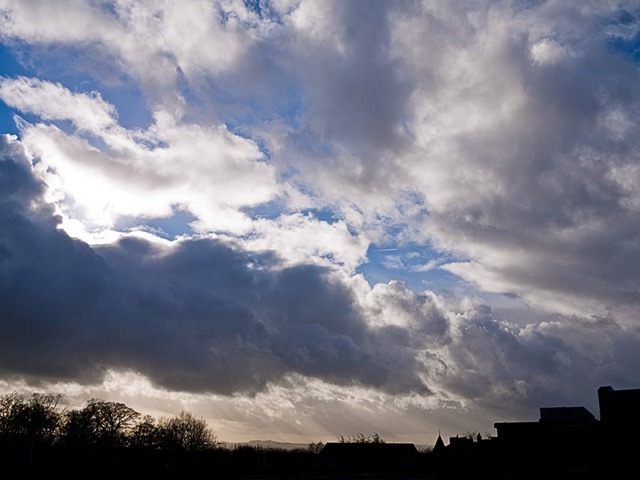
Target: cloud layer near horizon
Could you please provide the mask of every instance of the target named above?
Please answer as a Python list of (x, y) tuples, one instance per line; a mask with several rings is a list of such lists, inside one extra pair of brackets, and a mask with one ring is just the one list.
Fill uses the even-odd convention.
[[(419, 393), (435, 403), (517, 412), (551, 402), (580, 402), (600, 384), (638, 385), (639, 281), (638, 126), (640, 108), (637, 49), (640, 15), (636, 2), (397, 2), (230, 1), (57, 2), (0, 0), (0, 32), (3, 43), (28, 58), (29, 72), (0, 78), (0, 99), (17, 113), (18, 137), (3, 136), (0, 166), (1, 370), (5, 378), (100, 383), (108, 371), (132, 371), (171, 391), (254, 396), (294, 377), (344, 388), (363, 388), (404, 399)], [(396, 269), (381, 282), (367, 282), (360, 269), (373, 262), (369, 248), (376, 245), (409, 250), (385, 260)], [(411, 272), (449, 272), (459, 281), (446, 288), (433, 283), (411, 288), (402, 280), (407, 261), (431, 255)], [(160, 218), (182, 229), (172, 236), (156, 227)], [(145, 117), (145, 123), (126, 125), (125, 119)]]

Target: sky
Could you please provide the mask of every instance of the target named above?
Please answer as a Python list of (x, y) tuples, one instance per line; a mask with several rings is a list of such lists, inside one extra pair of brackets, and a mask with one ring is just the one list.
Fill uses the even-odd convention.
[(597, 387), (607, 385), (617, 389), (640, 388), (640, 1), (490, 0), (182, 0), (0, 0), (0, 393), (62, 393), (65, 407), (81, 407), (90, 398), (122, 402), (144, 414), (167, 417), (185, 410), (206, 419), (221, 441), (271, 440), (304, 443), (377, 432), (386, 441), (433, 445), (439, 432), (445, 437), (472, 432), (494, 435), (494, 422), (537, 420), (540, 406), (585, 406), (598, 418)]

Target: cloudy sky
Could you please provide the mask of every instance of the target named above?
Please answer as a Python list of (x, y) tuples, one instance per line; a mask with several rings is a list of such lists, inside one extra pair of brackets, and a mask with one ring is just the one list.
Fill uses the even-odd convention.
[(586, 406), (598, 417), (596, 389), (603, 384), (620, 389), (640, 386), (640, 1), (258, 0), (0, 0), (0, 391), (63, 393), (66, 406), (81, 406), (91, 397), (119, 401), (158, 418), (186, 410), (206, 418), (221, 440), (333, 441), (340, 435), (379, 433), (385, 440), (433, 444), (437, 434), (492, 433), (495, 421), (537, 420), (539, 406)]

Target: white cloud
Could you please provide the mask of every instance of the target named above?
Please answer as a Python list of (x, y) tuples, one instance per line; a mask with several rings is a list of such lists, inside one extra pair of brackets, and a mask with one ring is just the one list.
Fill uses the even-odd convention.
[[(224, 126), (210, 127), (177, 123), (170, 115), (156, 111), (155, 122), (147, 132), (131, 132), (117, 125), (115, 108), (97, 96), (71, 92), (58, 84), (22, 78), (14, 80), (4, 79), (0, 85), (0, 97), (15, 108), (38, 115), (45, 120), (71, 120), (78, 133), (66, 133), (52, 125), (22, 123), (23, 142), (33, 156), (37, 169), (50, 187), (49, 198), (57, 200), (62, 214), (70, 220), (79, 220), (97, 229), (112, 228), (118, 216), (168, 217), (175, 206), (190, 210), (199, 220), (193, 225), (202, 232), (221, 230), (239, 232), (246, 231), (251, 222), (239, 209), (268, 201), (278, 193), (274, 173), (255, 144), (249, 140), (234, 135)], [(91, 144), (92, 139), (99, 138), (111, 148), (103, 151)], [(93, 137), (83, 138), (84, 131), (91, 133)]]
[(356, 235), (352, 234), (345, 223), (340, 221), (331, 224), (327, 222), (318, 220), (308, 215), (294, 214), (280, 217), (274, 220), (260, 219), (253, 222), (253, 230), (248, 240), (242, 242), (245, 248), (260, 251), (275, 251), (282, 256), (284, 265), (315, 263), (328, 266), (340, 266), (350, 273), (365, 261), (369, 242), (364, 234)]
[[(94, 49), (103, 55), (103, 61), (112, 62), (111, 66), (138, 80), (153, 108), (163, 108), (178, 114), (185, 113), (185, 107), (179, 84), (182, 74), (195, 85), (203, 75), (213, 74), (232, 67), (242, 55), (246, 44), (252, 37), (240, 27), (248, 14), (246, 8), (236, 2), (195, 0), (180, 3), (149, 0), (141, 1), (121, 0), (112, 4), (70, 0), (52, 3), (45, 0), (29, 0), (23, 3), (4, 0), (0, 6), (6, 14), (0, 19), (0, 33), (6, 38), (20, 38), (34, 44), (53, 44), (80, 45)], [(219, 21), (223, 16), (227, 19), (223, 26)]]
[(44, 120), (70, 120), (78, 130), (100, 135), (116, 126), (117, 113), (114, 107), (103, 100), (97, 91), (90, 94), (75, 94), (61, 85), (32, 78), (19, 77), (15, 79), (4, 79), (0, 84), (0, 97), (7, 105), (26, 113), (36, 114)]
[(106, 10), (101, 10), (97, 5), (80, 0), (64, 0), (57, 2), (50, 2), (39, 0), (29, 0), (18, 2), (7, 0), (0, 0), (0, 7), (4, 14), (0, 20), (0, 28), (4, 36), (21, 38), (36, 43), (63, 42), (82, 42), (99, 40), (110, 33), (111, 21)]
[(447, 343), (449, 332), (449, 322), (447, 309), (441, 299), (433, 293), (428, 291), (416, 293), (400, 281), (392, 281), (387, 284), (376, 284), (373, 288), (362, 290), (359, 297), (369, 322), (376, 327), (397, 326), (409, 329), (414, 332), (421, 332), (426, 335), (418, 340), (425, 346), (435, 347)]
[(531, 54), (534, 62), (541, 65), (550, 64), (554, 64), (561, 60), (566, 53), (562, 46), (550, 39), (544, 39), (531, 46)]

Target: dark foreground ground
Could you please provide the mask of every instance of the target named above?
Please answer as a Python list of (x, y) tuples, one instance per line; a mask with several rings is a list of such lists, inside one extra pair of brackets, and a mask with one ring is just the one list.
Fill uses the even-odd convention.
[(600, 471), (592, 471), (581, 469), (559, 469), (552, 465), (537, 466), (525, 465), (512, 468), (465, 465), (454, 465), (388, 466), (384, 468), (366, 468), (359, 466), (344, 466), (323, 469), (311, 466), (250, 467), (234, 465), (230, 465), (184, 464), (147, 465), (143, 464), (53, 464), (31, 465), (0, 465), (1, 478), (23, 479), (62, 478), (69, 480), (98, 478), (120, 480), (136, 479), (179, 480), (354, 480), (444, 480), (448, 479), (481, 480), (512, 480), (516, 479), (549, 480), (557, 479), (570, 480), (584, 480), (630, 478), (622, 472), (614, 470)]
[(383, 462), (380, 456), (363, 456), (360, 461), (335, 461), (335, 457), (329, 457), (303, 450), (294, 452), (252, 448), (229, 450), (218, 449), (202, 452), (182, 453), (137, 451), (132, 449), (56, 449), (26, 450), (22, 448), (0, 450), (0, 479), (31, 479), (62, 478), (66, 480), (87, 479), (142, 480), (405, 480), (442, 480), (453, 479), (476, 480), (583, 480), (631, 478), (628, 472), (638, 470), (638, 444), (634, 442), (634, 447), (620, 455), (599, 456), (578, 452), (567, 460), (566, 455), (557, 454), (553, 459), (530, 454), (517, 456), (497, 450), (486, 451), (481, 455), (438, 455), (418, 451), (406, 461)]

